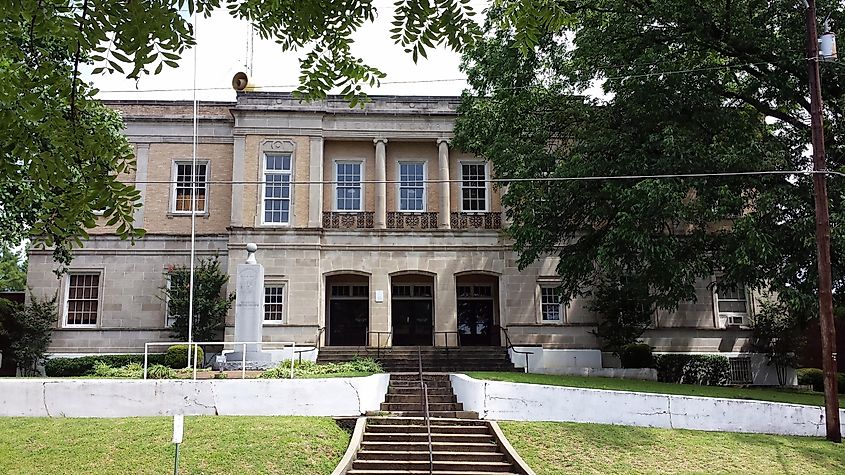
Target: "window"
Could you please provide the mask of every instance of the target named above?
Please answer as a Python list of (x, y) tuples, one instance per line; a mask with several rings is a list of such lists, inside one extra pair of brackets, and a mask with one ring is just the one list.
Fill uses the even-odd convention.
[(280, 284), (270, 286), (266, 286), (264, 290), (264, 322), (280, 323), (284, 323), (284, 294), (285, 286)]
[(719, 285), (717, 280), (717, 293), (716, 297), (717, 303), (717, 308), (720, 320), (724, 320), (724, 324), (729, 326), (744, 325), (748, 324), (748, 308), (747, 293), (744, 285), (738, 285), (733, 288)]
[(263, 216), (263, 224), (288, 224), (290, 220), (291, 188), (290, 184), (291, 180), (292, 160), (291, 154), (273, 154), (267, 153), (264, 157), (264, 176), (265, 182), (263, 186), (264, 205)]
[[(192, 173), (192, 162), (176, 161), (174, 164), (174, 173), (175, 179), (173, 195), (173, 213), (191, 213), (194, 202), (192, 194), (195, 187), (196, 193), (195, 201), (197, 214), (206, 212), (206, 198), (207, 194), (206, 186), (208, 167), (208, 162), (197, 162), (195, 172), (196, 173)], [(195, 179), (195, 183), (191, 182)]]
[(89, 273), (72, 273), (68, 275), (65, 307), (66, 321), (66, 325), (92, 326), (96, 326), (99, 306), (99, 274)]
[(466, 212), (472, 212), (487, 211), (486, 163), (480, 162), (474, 162), (472, 163), (461, 163), (462, 197), (462, 210)]
[(562, 320), (562, 302), (560, 289), (557, 287), (540, 286), (541, 322), (547, 322), (560, 323)]
[(399, 211), (425, 211), (425, 192), (424, 194), (425, 167), (423, 162), (416, 162), (412, 163), (399, 163)]
[(341, 211), (361, 211), (361, 180), (362, 162), (336, 162), (336, 210)]

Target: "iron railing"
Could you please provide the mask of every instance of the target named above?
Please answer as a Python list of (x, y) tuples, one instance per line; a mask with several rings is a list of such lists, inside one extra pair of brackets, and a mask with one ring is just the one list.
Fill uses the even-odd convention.
[(370, 339), (371, 335), (375, 334), (377, 338), (376, 344), (377, 358), (380, 358), (380, 351), (382, 347), (381, 342), (381, 335), (387, 335), (387, 338), (385, 342), (388, 345), (392, 345), (392, 330), (386, 331), (376, 331), (368, 330), (366, 334), (366, 345), (369, 346), (370, 344)]
[(418, 353), (419, 377), (421, 388), (421, 397), (423, 404), (423, 410), (424, 420), (426, 425), (429, 457), (429, 475), (433, 474), (433, 448), (431, 436), (431, 429), (429, 407), (428, 395), (427, 391), (428, 389), (427, 385), (424, 381), (422, 368), (421, 347), (418, 345)]
[(512, 351), (517, 354), (523, 354), (525, 358), (525, 363), (524, 372), (529, 374), (529, 355), (531, 355), (531, 352), (517, 350), (514, 346), (509, 336), (508, 332), (507, 327), (499, 326), (500, 331), (504, 334), (507, 347), (509, 351)]
[(302, 360), (302, 353), (314, 351), (319, 349), (322, 335), (325, 331), (325, 327), (319, 327), (315, 340), (314, 344), (312, 347), (299, 350), (295, 352), (298, 356), (300, 364)]
[(450, 348), (449, 341), (449, 335), (454, 334), (455, 336), (455, 345), (450, 347), (456, 348), (460, 347), (460, 332), (455, 330), (456, 331), (437, 331), (433, 332), (433, 346), (437, 347), (437, 336), (443, 333), (444, 337), (444, 346), (447, 350)]

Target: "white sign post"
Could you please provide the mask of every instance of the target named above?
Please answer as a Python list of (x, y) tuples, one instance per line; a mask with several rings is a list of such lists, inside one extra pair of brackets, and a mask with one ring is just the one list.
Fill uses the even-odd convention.
[(180, 445), (183, 439), (184, 425), (184, 416), (180, 414), (181, 415), (174, 415), (173, 424), (173, 436), (172, 441), (175, 445), (174, 475), (178, 475), (179, 451)]

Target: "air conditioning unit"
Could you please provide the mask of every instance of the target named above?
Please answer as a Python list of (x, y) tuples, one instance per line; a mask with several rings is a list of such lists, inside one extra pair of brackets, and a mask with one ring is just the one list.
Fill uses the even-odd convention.
[(720, 314), (720, 319), (723, 319), (726, 327), (736, 327), (746, 325), (746, 314)]

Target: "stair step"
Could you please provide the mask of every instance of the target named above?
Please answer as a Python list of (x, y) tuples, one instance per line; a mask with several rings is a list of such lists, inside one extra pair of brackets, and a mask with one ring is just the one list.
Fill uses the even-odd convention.
[(347, 472), (347, 475), (430, 475), (428, 474), (437, 475), (519, 475), (514, 472), (502, 472), (472, 471), (435, 470), (430, 473), (427, 466), (425, 470), (395, 470), (397, 469), (385, 470), (352, 469)]
[[(416, 442), (428, 442), (428, 433), (367, 433), (366, 430), (363, 436), (363, 441), (370, 442), (395, 442), (399, 441)], [(494, 441), (493, 436), (489, 434), (450, 434), (432, 433), (431, 438), (432, 442), (452, 442), (456, 443), (463, 442), (472, 442), (477, 443), (490, 442)]]
[[(498, 446), (494, 441), (488, 442), (432, 442), (433, 450), (441, 452), (445, 451), (468, 452), (498, 452)], [(428, 451), (428, 441), (421, 442), (391, 441), (390, 442), (374, 441), (362, 442), (361, 450), (381, 450)]]
[[(436, 470), (465, 471), (474, 471), (479, 470), (489, 472), (502, 472), (506, 473), (511, 472), (511, 465), (505, 462), (461, 461), (441, 461), (435, 460), (432, 467)], [(362, 469), (391, 470), (395, 473), (401, 473), (400, 470), (428, 470), (430, 461), (402, 460), (356, 460), (353, 463), (353, 469)]]
[[(387, 393), (385, 402), (390, 403), (414, 403), (419, 404), (423, 403), (425, 398), (419, 394), (393, 394)], [(446, 395), (445, 394), (439, 395), (428, 394), (428, 400), (429, 404), (454, 403), (458, 403), (455, 395)]]
[[(413, 451), (403, 450), (373, 450), (363, 449), (358, 452), (357, 460), (371, 460), (416, 461), (429, 461), (429, 453), (426, 446), (426, 450), (417, 450)], [(481, 452), (433, 451), (431, 455), (435, 462), (442, 461), (452, 461), (497, 462), (503, 462), (506, 460), (504, 454), (497, 452)]]
[[(423, 424), (418, 425), (398, 424), (368, 424), (366, 430), (371, 433), (395, 433), (399, 432), (410, 433), (427, 433), (427, 427)], [(488, 434), (489, 430), (486, 425), (432, 425), (431, 428), (432, 433), (465, 433)]]
[[(382, 411), (424, 411), (424, 404), (420, 402), (409, 403), (403, 402), (385, 402), (380, 405)], [(464, 409), (462, 403), (430, 403), (428, 405), (429, 412), (452, 411), (459, 411)]]
[[(478, 412), (470, 411), (460, 410), (462, 411), (430, 411), (429, 417), (433, 419), (440, 418), (451, 418), (474, 419), (478, 419)], [(382, 416), (387, 415), (395, 417), (416, 417), (421, 418), (425, 416), (421, 411), (368, 411), (367, 416)], [(389, 412), (389, 414), (384, 414), (384, 412)]]
[[(384, 416), (369, 419), (368, 425), (389, 425), (393, 424), (404, 425), (425, 425), (425, 418), (418, 416)], [(469, 420), (465, 418), (433, 418), (429, 420), (431, 426), (444, 425), (477, 426), (487, 427), (486, 422), (479, 420)]]

